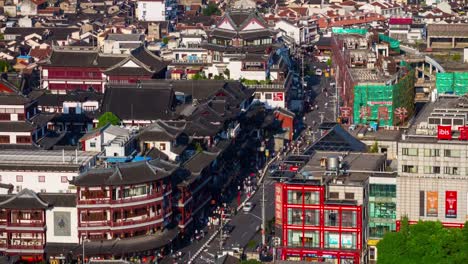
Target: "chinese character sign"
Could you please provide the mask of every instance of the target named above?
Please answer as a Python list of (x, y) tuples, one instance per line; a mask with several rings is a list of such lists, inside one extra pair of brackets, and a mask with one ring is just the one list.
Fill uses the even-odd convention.
[(438, 125), (437, 135), (437, 139), (442, 140), (451, 140), (452, 138), (451, 126)]
[(459, 136), (459, 140), (468, 140), (468, 126), (460, 126), (458, 129), (460, 134)]
[(455, 191), (446, 191), (446, 204), (445, 206), (446, 218), (457, 218), (457, 192)]
[(282, 184), (278, 183), (276, 184), (275, 185), (275, 221), (277, 225), (281, 225), (282, 223), (282, 211), (283, 207), (282, 194)]

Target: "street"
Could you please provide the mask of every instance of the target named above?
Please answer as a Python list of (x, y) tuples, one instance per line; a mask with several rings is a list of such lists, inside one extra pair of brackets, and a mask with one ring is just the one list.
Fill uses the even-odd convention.
[[(222, 246), (220, 243), (220, 236), (219, 232), (209, 244), (208, 241), (214, 234), (219, 229), (219, 225), (204, 228), (205, 237), (199, 240), (195, 240), (187, 246), (179, 250), (183, 255), (176, 261), (170, 258), (166, 258), (162, 263), (188, 263), (191, 259), (193, 264), (199, 264), (214, 263), (217, 255), (223, 250), (228, 251), (237, 248), (241, 250), (247, 246), (251, 240), (254, 240), (256, 245), (261, 245), (260, 233), (262, 209), (262, 190), (260, 185), (254, 195), (248, 200), (255, 205), (252, 211), (247, 213), (241, 210), (235, 215), (229, 215), (230, 221), (225, 221), (234, 227), (233, 231), (225, 237)], [(309, 142), (313, 142), (319, 138), (318, 127), (321, 122), (335, 122), (334, 114), (335, 100), (335, 92), (330, 86), (331, 78), (327, 78), (323, 76), (308, 76), (306, 79), (307, 83), (306, 94), (309, 94), (313, 102), (314, 108), (319, 108), (304, 114), (303, 120), (303, 128), (310, 127), (310, 133), (306, 133), (308, 129), (303, 129), (300, 135)], [(274, 218), (274, 180), (265, 177), (265, 214), (267, 223)], [(324, 63), (309, 63), (316, 64), (316, 67), (325, 70), (326, 66)], [(231, 208), (237, 207), (237, 202), (235, 198), (230, 204)], [(197, 257), (193, 259), (193, 255), (200, 251), (202, 252)], [(202, 250), (200, 249), (207, 244), (206, 248)], [(247, 197), (243, 196), (243, 200)]]

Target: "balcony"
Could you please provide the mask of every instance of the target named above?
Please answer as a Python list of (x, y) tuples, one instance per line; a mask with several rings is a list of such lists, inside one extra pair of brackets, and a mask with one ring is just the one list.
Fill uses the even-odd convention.
[(93, 221), (88, 221), (82, 220), (80, 226), (81, 227), (105, 227), (110, 225), (110, 221), (109, 220)]
[(117, 200), (112, 200), (108, 198), (106, 199), (80, 200), (78, 201), (78, 205), (97, 205), (96, 207), (100, 207), (99, 205), (108, 205), (119, 204), (132, 203), (136, 202), (145, 201), (156, 198), (162, 198), (164, 195), (169, 193), (170, 191), (170, 188), (166, 188), (167, 191), (169, 189), (169, 191), (165, 192), (162, 191), (158, 192), (155, 191), (150, 193), (146, 195), (137, 196), (124, 198), (121, 198)]
[(117, 220), (113, 222), (113, 226), (130, 226), (144, 223), (148, 223), (156, 220), (163, 219), (163, 214), (159, 215), (155, 215), (151, 217), (142, 217), (139, 219), (128, 219), (124, 220), (118, 219)]
[(179, 60), (174, 60), (173, 59), (172, 64), (185, 64), (192, 65), (194, 64), (198, 65), (209, 64), (213, 62), (210, 60), (204, 59), (206, 60), (200, 59), (195, 60), (191, 60), (177, 59)]
[[(8, 249), (15, 249), (22, 250), (26, 249), (33, 250), (42, 250), (44, 249), (44, 245), (26, 245), (22, 244), (24, 245), (10, 245), (9, 244)], [(42, 242), (37, 242), (40, 243)]]
[(15, 222), (11, 222), (8, 224), (9, 226), (22, 227), (43, 227), (45, 226), (45, 222), (41, 220), (30, 220), (32, 221)]

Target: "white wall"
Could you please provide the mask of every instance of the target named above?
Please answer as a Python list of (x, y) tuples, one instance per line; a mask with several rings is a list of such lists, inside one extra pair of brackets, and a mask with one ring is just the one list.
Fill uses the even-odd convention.
[[(77, 214), (77, 208), (65, 207), (54, 207), (50, 210), (46, 210), (46, 223), (47, 227), (46, 240), (47, 243), (79, 243), (78, 236), (78, 227), (77, 223), (78, 219)], [(70, 236), (56, 236), (54, 230), (54, 212), (69, 212), (70, 214)]]
[(275, 27), (276, 30), (280, 29), (280, 35), (282, 35), (284, 34), (294, 39), (294, 40), (298, 45), (300, 42), (300, 33), (299, 28), (289, 23), (282, 20), (276, 22)]
[[(172, 152), (171, 150), (172, 146), (171, 142), (167, 141), (155, 141), (151, 142), (145, 141), (146, 144), (149, 144), (150, 149), (152, 147), (159, 149), (162, 152), (168, 156), (169, 160), (170, 160), (174, 161), (178, 155)], [(164, 144), (166, 145), (166, 149), (164, 150), (160, 149), (160, 144)]]
[[(286, 101), (285, 103), (286, 97), (285, 92), (280, 90), (281, 91), (275, 92), (267, 92), (257, 91), (256, 93), (260, 94), (260, 98), (257, 98), (257, 95), (253, 100), (253, 102), (258, 101), (259, 101), (265, 104), (266, 107), (272, 109), (280, 107), (282, 108), (286, 108)], [(279, 101), (280, 100), (272, 100), (275, 98), (274, 93), (283, 93), (283, 100)], [(266, 99), (266, 94), (270, 94), (271, 95), (271, 99)]]
[[(125, 155), (125, 145), (123, 146), (121, 146), (117, 144), (112, 144), (114, 145), (106, 146), (105, 149), (105, 155), (109, 157), (111, 156), (124, 157)], [(117, 153), (117, 155), (114, 155), (114, 153)]]
[[(14, 185), (13, 193), (17, 193), (17, 186), (21, 186), (21, 189), (27, 188), (36, 192), (41, 192), (41, 190), (45, 190), (48, 192), (58, 193), (61, 192), (76, 192), (75, 187), (70, 185), (67, 180), (64, 184), (61, 180), (61, 176), (66, 176), (68, 180), (72, 180), (73, 176), (78, 176), (78, 171), (74, 172), (67, 172), (45, 171), (0, 171), (1, 183), (10, 184)], [(19, 175), (23, 177), (23, 182), (17, 182), (17, 177), (15, 177)], [(39, 182), (39, 176), (45, 176), (45, 182)]]
[(144, 21), (165, 21), (165, 1), (138, 1), (136, 11), (136, 15), (139, 20)]
[[(94, 137), (86, 140), (85, 143), (85, 151), (93, 151), (100, 152), (102, 147), (102, 139), (101, 135), (98, 135)], [(91, 145), (93, 142), (95, 145), (93, 148)]]

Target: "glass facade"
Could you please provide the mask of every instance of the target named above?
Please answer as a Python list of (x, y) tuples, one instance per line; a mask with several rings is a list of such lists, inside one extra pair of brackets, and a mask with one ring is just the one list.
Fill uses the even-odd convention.
[(369, 211), (369, 216), (370, 220), (369, 225), (369, 234), (371, 238), (382, 238), (385, 233), (391, 231), (396, 231), (396, 185), (388, 184), (370, 184)]

